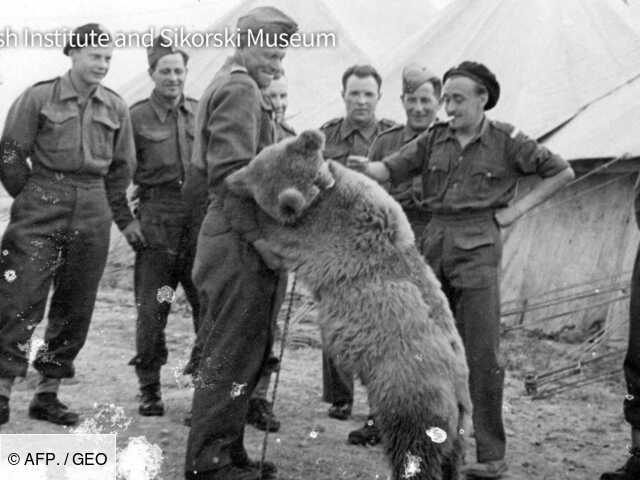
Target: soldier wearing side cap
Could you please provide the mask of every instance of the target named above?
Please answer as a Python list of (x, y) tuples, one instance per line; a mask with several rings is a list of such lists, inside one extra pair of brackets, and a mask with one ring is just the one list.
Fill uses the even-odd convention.
[[(446, 113), (452, 118), (447, 122), (439, 122), (395, 153), (378, 162), (351, 161), (350, 166), (378, 180), (398, 183), (421, 173), (425, 203), (432, 213), (432, 218), (426, 228), (422, 240), (423, 253), (439, 279), (448, 298), (460, 333), (464, 341), (470, 372), (470, 391), (474, 409), (473, 414), (477, 462), (464, 466), (468, 478), (501, 478), (507, 469), (505, 458), (506, 441), (502, 418), (504, 371), (498, 360), (500, 322), (499, 273), (502, 250), (500, 228), (509, 226), (518, 218), (568, 183), (575, 176), (568, 163), (510, 125), (489, 119), (483, 114), (497, 103), (500, 91), (499, 84), (493, 73), (482, 64), (466, 61), (446, 72), (443, 79), (443, 100)], [(523, 197), (513, 202), (518, 179), (534, 172), (543, 180)]]
[(4, 275), (0, 280), (0, 425), (9, 420), (9, 397), (14, 377), (26, 375), (28, 363), (26, 348), (34, 329), (43, 318), (49, 290), (53, 288), (44, 345), (39, 349), (34, 364), (41, 376), (34, 398), (29, 407), (30, 417), (65, 425), (75, 424), (80, 417), (58, 400), (57, 393), (61, 379), (73, 377), (75, 372), (73, 362), (85, 342), (95, 301), (98, 285), (106, 263), (112, 218), (123, 231), (133, 220), (127, 204), (126, 191), (136, 161), (129, 111), (120, 96), (100, 83), (108, 71), (113, 50), (109, 33), (100, 24), (85, 24), (73, 31), (62, 52), (71, 59), (71, 68), (65, 75), (30, 86), (10, 107), (0, 142), (0, 181), (14, 199), (10, 222), (2, 238), (0, 268)]
[[(297, 30), (297, 23), (275, 7), (257, 7), (238, 19), (237, 27), (241, 34), (241, 44), (216, 74), (201, 98), (197, 115), (192, 163), (184, 190), (206, 179), (210, 203), (199, 233), (193, 277), (199, 295), (202, 314), (196, 344), (200, 352), (197, 362), (191, 425), (186, 454), (185, 473), (187, 479), (228, 480), (252, 480), (275, 478), (276, 467), (267, 461), (261, 467), (247, 456), (243, 441), (248, 402), (258, 380), (268, 363), (272, 342), (274, 319), (282, 299), (278, 298), (282, 259), (269, 248), (256, 221), (257, 205), (251, 200), (233, 197), (224, 186), (224, 180), (231, 173), (244, 166), (263, 148), (275, 141), (271, 107), (261, 92), (281, 70), (286, 45), (271, 47), (248, 43), (248, 32), (276, 35), (282, 41)], [(222, 206), (231, 204), (234, 215), (228, 216)]]
[[(391, 120), (376, 118), (376, 108), (381, 95), (381, 77), (372, 65), (353, 65), (344, 72), (342, 78), (342, 96), (345, 106), (346, 116), (328, 121), (320, 128), (326, 138), (323, 158), (332, 159), (346, 165), (350, 157), (366, 157), (373, 141), (377, 135), (395, 125)], [(351, 414), (353, 402), (354, 388), (353, 375), (340, 368), (323, 347), (322, 367), (323, 377), (323, 400), (331, 405), (328, 411), (329, 417), (341, 420), (347, 420)]]
[[(440, 100), (442, 84), (440, 78), (424, 67), (415, 64), (411, 64), (404, 68), (402, 74), (402, 93), (400, 97), (407, 119), (406, 125), (396, 125), (378, 135), (371, 146), (368, 155), (369, 161), (380, 161), (385, 157), (397, 151), (427, 129), (435, 121), (437, 112), (441, 105)], [(420, 175), (396, 186), (390, 186), (390, 193), (401, 205), (411, 224), (418, 243), (424, 228), (427, 224), (431, 213), (422, 205), (422, 187)], [(348, 443), (362, 445), (376, 445), (381, 441), (380, 432), (376, 425), (374, 414), (370, 413), (363, 427), (348, 433)]]
[(155, 85), (150, 97), (133, 105), (130, 109), (137, 159), (137, 166), (133, 178), (139, 202), (135, 219), (127, 229), (131, 244), (135, 250), (134, 289), (138, 315), (136, 325), (136, 355), (129, 363), (135, 367), (140, 389), (139, 414), (146, 416), (159, 416), (164, 414), (164, 406), (161, 397), (160, 374), (161, 366), (166, 364), (168, 354), (164, 333), (174, 291), (180, 283), (191, 306), (196, 333), (199, 308), (197, 292), (191, 277), (198, 225), (191, 221), (192, 212), (182, 196), (181, 189), (191, 157), (197, 101), (183, 94), (187, 70), (188, 55), (172, 45), (165, 45), (159, 36), (147, 52), (150, 75)]
[[(393, 153), (425, 131), (436, 119), (437, 112), (441, 105), (440, 99), (442, 83), (439, 77), (427, 69), (415, 64), (404, 67), (402, 74), (402, 94), (400, 98), (406, 114), (406, 125), (397, 125), (379, 134), (376, 138), (370, 149), (368, 157), (370, 161), (380, 161), (385, 157)], [(395, 199), (401, 204), (412, 226), (417, 240), (428, 222), (430, 214), (422, 203), (422, 188), (420, 176), (396, 186), (391, 187), (390, 192)]]

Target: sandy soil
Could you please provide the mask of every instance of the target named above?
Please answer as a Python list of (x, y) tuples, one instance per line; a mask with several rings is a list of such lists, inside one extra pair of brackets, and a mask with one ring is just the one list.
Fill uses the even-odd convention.
[[(89, 338), (76, 363), (77, 376), (63, 385), (60, 398), (82, 414), (86, 428), (118, 433), (118, 448), (124, 448), (130, 438), (142, 436), (162, 449), (163, 457), (159, 479), (183, 479), (184, 456), (188, 429), (181, 421), (190, 407), (191, 392), (187, 380), (180, 372), (187, 359), (193, 336), (188, 307), (179, 299), (170, 318), (167, 334), (170, 356), (169, 363), (163, 370), (163, 395), (167, 411), (164, 417), (145, 418), (137, 414), (137, 388), (133, 369), (126, 364), (133, 354), (134, 312), (129, 269), (112, 267), (100, 293)], [(544, 370), (559, 365), (568, 346), (521, 334), (505, 337), (503, 345), (507, 374), (504, 412), (509, 444), (507, 458), (512, 479), (584, 480), (597, 478), (603, 469), (615, 466), (624, 461), (628, 433), (621, 414), (621, 402), (624, 391), (621, 379), (592, 385), (543, 400), (533, 400), (525, 394), (522, 381), (525, 371), (534, 368)], [(301, 315), (294, 316), (290, 338), (294, 345), (285, 351), (276, 408), (276, 412), (282, 423), (281, 431), (269, 436), (268, 458), (278, 464), (283, 480), (385, 479), (388, 474), (381, 447), (365, 448), (346, 445), (347, 432), (362, 425), (367, 412), (366, 397), (363, 389), (358, 387), (353, 419), (343, 422), (329, 419), (326, 414), (327, 405), (321, 402), (321, 358), (312, 312), (298, 305), (297, 310)], [(11, 402), (11, 421), (2, 428), (2, 433), (47, 433), (70, 432), (65, 428), (29, 419), (26, 411), (37, 378), (31, 371), (26, 379), (17, 384)], [(264, 433), (247, 426), (246, 444), (251, 455), (259, 457)], [(36, 331), (34, 338), (42, 338), (44, 323)], [(466, 455), (473, 461), (472, 445)]]

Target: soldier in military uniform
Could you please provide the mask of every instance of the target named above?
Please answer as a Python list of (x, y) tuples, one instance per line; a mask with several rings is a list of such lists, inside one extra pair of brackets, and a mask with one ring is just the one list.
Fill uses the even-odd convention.
[[(202, 348), (197, 367), (191, 426), (187, 447), (185, 473), (187, 479), (228, 480), (255, 480), (274, 477), (276, 468), (268, 461), (261, 468), (247, 456), (243, 441), (248, 402), (270, 356), (273, 331), (273, 316), (280, 301), (277, 297), (282, 259), (270, 249), (259, 228), (255, 216), (258, 206), (251, 200), (234, 197), (225, 189), (224, 180), (232, 172), (246, 165), (263, 148), (275, 141), (271, 108), (261, 92), (281, 70), (281, 63), (286, 51), (282, 42), (278, 48), (247, 43), (249, 30), (277, 36), (281, 42), (298, 29), (296, 23), (275, 7), (257, 7), (238, 19), (237, 26), (243, 42), (216, 74), (201, 98), (196, 120), (192, 171), (185, 187), (194, 179), (207, 178), (210, 203), (199, 234), (193, 277), (203, 310), (197, 342)], [(222, 206), (231, 204), (234, 215), (228, 215)]]
[(346, 116), (329, 120), (320, 127), (326, 138), (325, 147), (323, 154), (325, 158), (337, 161), (345, 165), (349, 156), (353, 155), (366, 157), (373, 141), (378, 134), (394, 126), (396, 122), (386, 119), (376, 119), (376, 108), (381, 95), (381, 78), (378, 72), (370, 65), (355, 65), (348, 68), (342, 76), (342, 96), (346, 110)]
[[(627, 391), (623, 403), (624, 418), (631, 427), (631, 443), (629, 447), (629, 456), (624, 465), (615, 471), (606, 472), (601, 475), (600, 480), (634, 480), (640, 478), (640, 247), (639, 245), (634, 264), (631, 279), (631, 286), (629, 312), (629, 324), (628, 345), (623, 367), (627, 387)], [(636, 225), (640, 227), (640, 183), (636, 183), (635, 190), (635, 209)]]
[(119, 95), (100, 84), (108, 71), (113, 50), (110, 34), (100, 25), (91, 22), (74, 30), (62, 52), (71, 58), (71, 68), (65, 75), (30, 86), (13, 104), (7, 116), (1, 141), (0, 181), (13, 198), (10, 222), (5, 231), (0, 249), (0, 347), (0, 424), (8, 422), (10, 392), (15, 376), (26, 376), (28, 345), (34, 329), (43, 318), (49, 290), (53, 286), (44, 345), (39, 349), (34, 364), (41, 376), (29, 412), (30, 417), (65, 425), (75, 424), (80, 417), (57, 399), (57, 394), (61, 379), (73, 377), (75, 372), (73, 361), (86, 340), (99, 282), (106, 263), (112, 218), (122, 230), (132, 221), (125, 194), (135, 163), (135, 153), (128, 108)]
[(289, 137), (296, 136), (294, 129), (286, 123), (285, 116), (286, 110), (288, 106), (288, 79), (282, 72), (279, 77), (274, 78), (268, 87), (263, 92), (270, 102), (273, 110), (275, 123), (275, 137), (277, 142)]
[[(500, 228), (509, 226), (519, 217), (568, 183), (575, 176), (568, 163), (510, 125), (488, 119), (483, 113), (496, 105), (500, 90), (495, 76), (482, 64), (467, 61), (447, 71), (444, 76), (443, 99), (446, 113), (452, 118), (448, 121), (436, 123), (427, 131), (381, 162), (365, 162), (353, 158), (348, 165), (380, 181), (391, 181), (396, 184), (422, 172), (425, 203), (432, 212), (432, 218), (425, 230), (422, 245), (423, 253), (440, 280), (450, 303), (459, 331), (464, 342), (470, 370), (470, 390), (474, 408), (473, 415), (477, 461), (464, 467), (469, 478), (500, 478), (508, 468), (504, 460), (506, 444), (502, 416), (504, 371), (498, 360), (500, 315), (499, 273), (502, 250)], [(543, 179), (528, 195), (513, 201), (518, 178), (535, 173)]]
[[(325, 135), (326, 140), (323, 154), (325, 159), (332, 159), (346, 165), (350, 156), (366, 157), (373, 141), (378, 134), (394, 126), (395, 122), (389, 120), (376, 118), (376, 107), (380, 98), (381, 78), (378, 72), (370, 65), (355, 65), (348, 68), (342, 76), (342, 96), (346, 110), (346, 116), (330, 120), (321, 126), (321, 130)], [(323, 401), (332, 404), (328, 411), (330, 417), (345, 421), (351, 414), (354, 386), (352, 373), (343, 371), (323, 347)]]
[[(442, 84), (440, 78), (425, 68), (413, 63), (404, 68), (402, 74), (402, 94), (400, 98), (406, 114), (407, 120), (405, 125), (397, 125), (379, 134), (372, 145), (368, 154), (369, 161), (380, 161), (386, 156), (398, 150), (405, 144), (414, 139), (434, 122), (437, 112), (441, 106), (440, 99)], [(428, 222), (430, 215), (422, 203), (422, 188), (420, 175), (411, 180), (390, 188), (390, 193), (401, 205), (411, 224), (417, 240)]]
[[(415, 64), (411, 64), (404, 68), (402, 74), (402, 93), (400, 98), (406, 114), (407, 121), (406, 125), (398, 124), (379, 134), (375, 139), (370, 149), (368, 157), (369, 161), (380, 161), (385, 157), (397, 151), (427, 129), (432, 124), (441, 105), (440, 100), (442, 84), (441, 79), (425, 68)], [(428, 221), (430, 214), (422, 205), (422, 187), (420, 175), (396, 186), (390, 186), (390, 193), (402, 206), (413, 228), (417, 242)], [(376, 445), (381, 439), (379, 430), (376, 425), (374, 415), (370, 413), (364, 426), (349, 433), (348, 438), (349, 443), (361, 445)]]
[(136, 327), (136, 354), (129, 364), (135, 366), (140, 388), (139, 414), (146, 416), (164, 415), (164, 406), (161, 399), (160, 370), (167, 360), (167, 350), (164, 333), (175, 288), (181, 283), (192, 309), (196, 333), (199, 308), (197, 292), (191, 278), (197, 230), (191, 227), (190, 212), (180, 192), (190, 160), (197, 100), (183, 95), (184, 84), (187, 72), (187, 54), (171, 45), (165, 45), (160, 36), (148, 50), (149, 73), (155, 85), (150, 97), (133, 105), (130, 110), (136, 148), (137, 166), (133, 178), (139, 203), (135, 220), (142, 237), (133, 239), (132, 245), (136, 251), (134, 278), (134, 288), (138, 315)]
[[(249, 401), (247, 417), (247, 423), (261, 430), (275, 432), (279, 431), (280, 423), (275, 417), (271, 403), (267, 399), (267, 394), (270, 383), (271, 375), (278, 366), (278, 359), (272, 355), (269, 361), (269, 365), (264, 371), (257, 384)], [(263, 91), (265, 98), (270, 102), (273, 113), (273, 117), (275, 128), (275, 141), (277, 142), (296, 135), (295, 130), (285, 122), (285, 115), (288, 104), (288, 84), (287, 79), (281, 71), (279, 76), (274, 78), (271, 82)], [(279, 290), (276, 296), (280, 302), (284, 297), (287, 284), (287, 274), (283, 273), (278, 285)], [(275, 313), (280, 310), (280, 304), (274, 309)], [(274, 323), (277, 319), (277, 314), (273, 317)], [(277, 330), (277, 324), (274, 324), (274, 329)]]

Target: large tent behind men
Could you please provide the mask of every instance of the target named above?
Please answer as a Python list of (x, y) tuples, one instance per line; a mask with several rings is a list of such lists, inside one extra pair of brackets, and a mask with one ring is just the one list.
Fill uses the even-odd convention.
[[(548, 303), (560, 299), (557, 304), (528, 313), (525, 322), (550, 334), (557, 334), (564, 331), (584, 340), (587, 332), (596, 332), (603, 326), (605, 338), (617, 340), (617, 344), (625, 345), (628, 320), (629, 279), (640, 236), (634, 213), (635, 186), (640, 168), (640, 140), (637, 133), (640, 128), (640, 111), (636, 106), (640, 93), (639, 76), (585, 107), (570, 121), (544, 139), (545, 145), (569, 159), (578, 176), (574, 184), (518, 222), (508, 234), (504, 250), (502, 289), (505, 299), (519, 299), (507, 307), (517, 311), (525, 300)], [(573, 310), (572, 315), (553, 316)], [(510, 324), (518, 318), (511, 317)]]
[[(315, 0), (311, 2), (298, 2), (291, 0), (249, 0), (242, 3), (228, 14), (205, 30), (209, 32), (223, 32), (227, 29), (234, 33), (237, 18), (256, 6), (269, 5), (275, 6), (293, 18), (299, 24), (300, 30), (306, 34), (317, 32), (332, 33), (336, 38), (335, 46), (311, 48), (289, 48), (283, 63), (289, 83), (289, 108), (287, 116), (293, 126), (299, 129), (318, 126), (327, 119), (329, 114), (322, 111), (322, 105), (333, 100), (339, 100), (341, 75), (346, 68), (355, 63), (369, 62), (368, 57), (350, 38), (345, 27), (341, 24), (322, 0)], [(233, 48), (193, 48), (187, 50), (190, 56), (189, 73), (186, 89), (189, 94), (197, 97), (201, 95), (227, 57), (233, 53)], [(146, 73), (142, 71), (119, 89), (128, 102), (144, 98), (150, 93), (152, 85)], [(313, 119), (308, 116), (311, 110), (318, 113)], [(321, 46), (325, 40), (320, 40)]]
[(528, 134), (537, 138), (561, 124), (590, 102), (640, 73), (640, 38), (627, 18), (629, 8), (620, 0), (455, 0), (418, 34), (397, 48), (395, 58), (383, 67), (385, 92), (379, 108), (393, 118), (403, 118), (399, 99), (402, 69), (408, 62), (420, 62), (440, 76), (451, 66), (465, 60), (481, 61), (494, 71), (502, 86), (502, 93), (498, 105), (490, 112), (490, 116), (515, 124)]

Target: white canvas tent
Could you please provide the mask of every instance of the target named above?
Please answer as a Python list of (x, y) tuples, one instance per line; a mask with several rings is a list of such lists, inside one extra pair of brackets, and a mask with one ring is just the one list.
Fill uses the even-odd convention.
[(482, 61), (494, 71), (502, 86), (500, 103), (489, 113), (492, 117), (516, 124), (531, 136), (539, 137), (566, 121), (584, 106), (640, 73), (640, 40), (628, 18), (628, 8), (619, 0), (454, 0), (409, 44), (402, 44), (392, 65), (384, 66), (384, 95), (379, 108), (387, 116), (403, 118), (399, 99), (402, 68), (409, 62), (423, 63), (441, 76), (449, 67), (464, 60)]
[(545, 322), (539, 326), (548, 333), (571, 329), (579, 337), (599, 326), (605, 326), (605, 337), (623, 345), (626, 341), (628, 310), (628, 281), (640, 238), (634, 211), (635, 186), (640, 170), (640, 138), (637, 134), (640, 124), (640, 111), (635, 105), (640, 94), (640, 78), (636, 77), (585, 107), (568, 122), (543, 141), (548, 147), (569, 159), (579, 176), (578, 181), (547, 204), (535, 210), (512, 229), (505, 250), (503, 289), (506, 298), (518, 299), (518, 304), (540, 292), (561, 288), (571, 283), (583, 285), (572, 290), (576, 294), (591, 292), (589, 297), (561, 303), (533, 314), (530, 320), (595, 305), (595, 307)]

